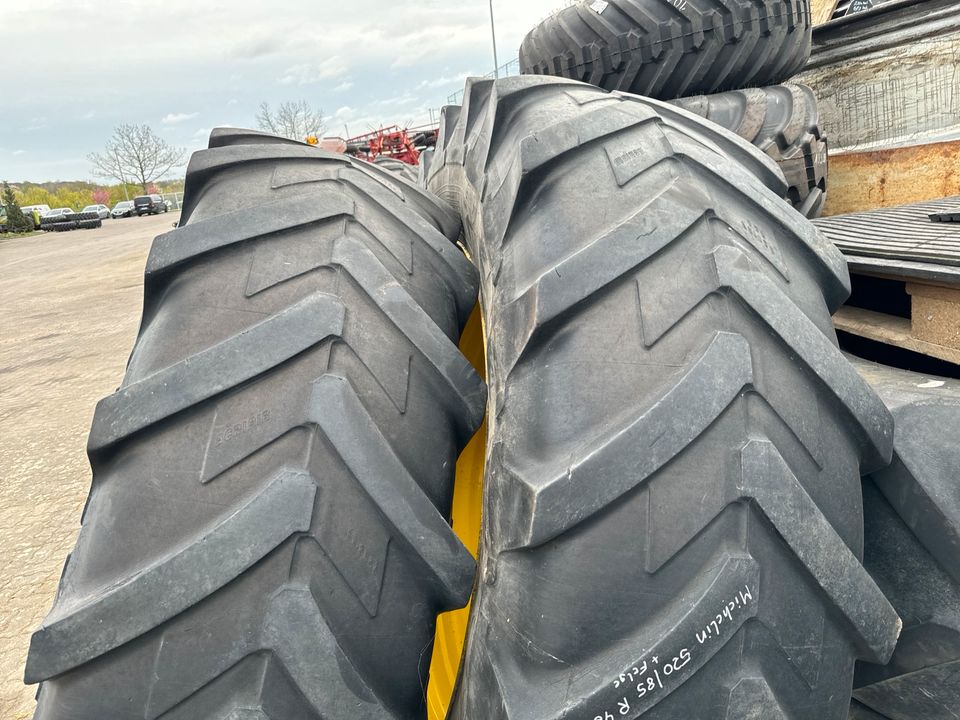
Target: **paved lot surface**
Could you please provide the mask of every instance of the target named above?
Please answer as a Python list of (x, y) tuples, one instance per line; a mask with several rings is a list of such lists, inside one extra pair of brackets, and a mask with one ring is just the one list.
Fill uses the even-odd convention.
[(41, 235), (28, 238), (0, 237), (0, 719), (23, 720), (32, 716), (35, 688), (22, 685), (23, 668), (30, 636), (50, 608), (66, 555), (73, 547), (90, 480), (85, 445), (96, 402), (118, 386), (137, 331), (142, 304), (142, 272), (152, 237), (168, 230), (179, 215), (172, 213), (157, 216), (106, 221), (102, 229)]

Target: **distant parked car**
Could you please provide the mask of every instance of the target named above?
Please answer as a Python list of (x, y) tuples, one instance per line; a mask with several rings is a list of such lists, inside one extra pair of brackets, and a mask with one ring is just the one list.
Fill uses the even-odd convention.
[(38, 211), (41, 217), (45, 216), (51, 209), (49, 205), (43, 204), (37, 204), (22, 207), (21, 210), (26, 214), (32, 214), (34, 210)]
[(44, 214), (42, 218), (54, 218), (72, 214), (75, 212), (70, 208), (63, 207), (51, 210)]
[(131, 217), (136, 214), (135, 206), (133, 201), (119, 201), (110, 213), (111, 217), (115, 219)]
[(107, 219), (110, 217), (111, 213), (108, 207), (102, 204), (97, 204), (95, 205), (89, 205), (82, 209), (81, 213), (96, 213), (101, 220)]
[(134, 203), (137, 215), (140, 216), (147, 214), (153, 215), (169, 211), (160, 194), (150, 194), (152, 195), (139, 196), (134, 199)]

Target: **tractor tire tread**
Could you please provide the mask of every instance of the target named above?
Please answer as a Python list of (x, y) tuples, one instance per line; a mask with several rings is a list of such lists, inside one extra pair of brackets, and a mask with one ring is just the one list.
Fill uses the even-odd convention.
[(714, 122), (744, 138), (770, 156), (777, 164), (787, 180), (788, 188), (786, 197), (794, 207), (810, 218), (819, 217), (826, 201), (828, 160), (827, 140), (819, 128), (819, 112), (816, 97), (809, 87), (797, 83), (765, 88), (738, 90), (715, 95), (684, 98), (672, 101), (677, 106)]
[(787, 80), (804, 68), (811, 51), (812, 29), (809, 0), (682, 0), (608, 0), (600, 2), (581, 0), (554, 13), (528, 34), (520, 47), (520, 67), (522, 74), (555, 75), (585, 82), (610, 90), (620, 90), (665, 100), (754, 86), (766, 86)]
[(454, 461), (483, 419), (485, 386), (455, 345), (479, 283), (476, 269), (457, 255), (458, 221), (425, 193), (346, 158), (234, 131), (218, 135), (188, 166), (182, 225), (156, 239), (147, 264), (143, 321), (120, 389), (98, 405), (89, 442), (93, 481), (76, 547), (66, 563), (53, 609), (32, 639), (25, 677), (40, 684), (36, 720), (291, 718), (319, 720), (426, 717), (420, 678), (425, 676), (436, 614), (466, 604), (473, 583), (474, 561), (449, 526)]
[[(850, 289), (843, 258), (751, 170), (730, 164), (709, 123), (651, 100), (548, 79), (528, 77), (468, 82), (463, 106), (444, 114), (428, 187), (463, 214), (467, 248), (481, 270), (481, 299), (487, 331), (490, 432), (480, 569), (453, 718), (556, 720), (563, 717), (698, 718), (709, 701), (717, 717), (790, 717), (799, 720), (845, 717), (856, 657), (883, 662), (894, 650), (900, 621), (861, 563), (862, 519), (858, 512), (860, 472), (880, 469), (891, 461), (892, 421), (888, 410), (839, 352), (829, 317)], [(654, 655), (686, 667), (655, 691), (628, 695), (621, 685), (633, 667), (651, 669)], [(718, 132), (745, 157), (756, 151), (743, 140)], [(713, 630), (703, 630), (725, 604), (730, 615)], [(711, 692), (720, 686), (730, 691), (722, 700)], [(722, 468), (707, 477), (696, 468)]]

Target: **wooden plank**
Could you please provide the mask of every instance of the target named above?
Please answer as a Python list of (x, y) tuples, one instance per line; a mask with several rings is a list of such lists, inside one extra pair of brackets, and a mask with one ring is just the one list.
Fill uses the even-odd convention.
[(812, 0), (812, 7), (811, 9), (813, 26), (820, 25), (829, 21), (833, 15), (840, 0)]
[(911, 320), (848, 306), (840, 309), (834, 317), (834, 323), (837, 330), (846, 332), (860, 337), (909, 350), (960, 365), (960, 350), (947, 347), (914, 338), (911, 332)]
[(934, 223), (929, 220), (929, 215), (960, 207), (960, 196), (953, 196), (932, 201), (821, 218), (814, 221), (819, 230), (844, 253), (849, 255), (883, 257), (896, 261), (913, 262), (960, 268), (960, 223)]
[(830, 154), (829, 183), (824, 216), (853, 213), (881, 207), (888, 207), (933, 200), (960, 194), (960, 140), (856, 153)]
[(911, 333), (914, 338), (960, 351), (960, 289), (919, 283), (906, 283), (906, 290), (912, 299), (912, 322)]
[(926, 281), (933, 282), (946, 286), (960, 286), (960, 268), (929, 263), (924, 263), (883, 258), (845, 254), (851, 275), (875, 277), (882, 279), (905, 281)]

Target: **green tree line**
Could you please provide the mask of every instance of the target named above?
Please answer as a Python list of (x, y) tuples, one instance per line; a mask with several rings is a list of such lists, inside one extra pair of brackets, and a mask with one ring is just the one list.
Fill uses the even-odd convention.
[[(118, 202), (135, 197), (142, 194), (142, 188), (135, 184), (127, 184), (125, 194), (123, 185), (102, 185), (84, 182), (24, 183), (11, 184), (18, 206), (47, 205), (51, 208), (67, 207), (77, 211), (88, 205), (95, 204), (104, 204), (111, 208)], [(162, 193), (183, 192), (183, 181), (160, 182), (149, 190)]]

